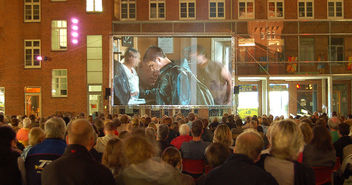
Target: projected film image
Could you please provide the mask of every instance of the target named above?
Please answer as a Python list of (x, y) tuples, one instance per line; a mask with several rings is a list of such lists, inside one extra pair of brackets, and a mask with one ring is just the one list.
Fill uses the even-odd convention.
[(114, 105), (185, 105), (214, 106), (219, 105), (224, 106), (228, 106), (232, 105), (232, 82), (231, 37), (224, 37), (218, 38), (202, 37), (197, 38), (185, 37), (140, 37), (123, 36), (119, 37), (114, 37), (113, 43), (114, 63), (113, 89), (114, 93)]

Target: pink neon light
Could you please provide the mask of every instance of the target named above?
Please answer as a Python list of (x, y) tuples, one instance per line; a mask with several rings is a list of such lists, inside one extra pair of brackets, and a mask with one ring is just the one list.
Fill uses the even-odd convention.
[(71, 21), (72, 23), (76, 24), (80, 21), (76, 18), (72, 18)]
[(76, 32), (72, 32), (71, 36), (72, 35), (74, 37), (78, 37), (78, 33)]
[(78, 26), (74, 25), (73, 27), (72, 25), (72, 29), (76, 31), (78, 30)]
[(78, 44), (78, 40), (77, 39), (73, 39), (72, 42), (74, 44)]
[(42, 56), (38, 56), (37, 55), (36, 60), (41, 61), (43, 60), (43, 57)]

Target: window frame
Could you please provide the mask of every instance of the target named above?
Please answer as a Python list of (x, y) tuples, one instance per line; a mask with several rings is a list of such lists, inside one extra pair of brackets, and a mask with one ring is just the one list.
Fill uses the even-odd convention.
[[(283, 0), (268, 0), (267, 6), (268, 16), (267, 14), (268, 18), (269, 19), (284, 19), (285, 17), (285, 1)], [(273, 3), (271, 2), (275, 3), (275, 16), (271, 17), (269, 15), (269, 3)], [(280, 2), (281, 2), (283, 6), (282, 17), (278, 17), (277, 14), (277, 3)]]
[[(179, 19), (184, 20), (192, 20), (196, 19), (196, 1), (194, 0), (180, 0), (179, 3)], [(186, 3), (186, 11), (187, 17), (181, 17), (181, 3)], [(194, 3), (194, 17), (189, 17), (189, 5), (190, 3)]]
[[(24, 22), (27, 23), (37, 22), (41, 22), (41, 2), (42, 1), (38, 0), (38, 2), (33, 2), (33, 0), (29, 0), (32, 2), (26, 2), (26, 0), (24, 0)], [(31, 19), (26, 19), (26, 6), (29, 5), (31, 6)], [(39, 6), (39, 19), (34, 19), (34, 6), (37, 5)]]
[[(93, 1), (93, 10), (92, 11), (88, 11), (87, 8), (88, 8), (88, 4), (87, 1), (90, 1), (88, 0), (86, 0), (86, 11), (88, 13), (102, 13), (104, 8), (103, 7), (103, 0), (90, 0), (92, 1)], [(96, 8), (96, 1), (101, 1), (102, 8), (101, 11), (97, 11)]]
[[(328, 19), (343, 19), (344, 17), (344, 0), (328, 0), (327, 3), (327, 15)], [(329, 3), (332, 2), (334, 3), (334, 16), (330, 16), (329, 13)], [(341, 8), (343, 9), (341, 11), (342, 15), (340, 16), (335, 15), (337, 14), (337, 7), (336, 3), (339, 2), (341, 2), (342, 6)]]
[[(137, 0), (128, 0), (124, 1), (120, 0), (120, 20), (136, 20), (137, 14)], [(127, 18), (123, 18), (122, 15), (122, 5), (125, 4), (127, 5)], [(134, 4), (135, 7), (134, 18), (130, 18), (130, 4)]]
[[(68, 97), (68, 70), (66, 69), (52, 69), (52, 76), (51, 80), (52, 78), (51, 88), (51, 97)], [(56, 85), (58, 85), (58, 90), (59, 88), (60, 95), (53, 95), (53, 92), (52, 91), (54, 90), (53, 86)], [(66, 75), (64, 76), (58, 76), (54, 75), (55, 71), (66, 71)], [(61, 79), (65, 79), (66, 77), (66, 89), (62, 89), (61, 86)], [(56, 79), (54, 80), (59, 79), (59, 83), (58, 84), (54, 83), (56, 84), (53, 83), (54, 78)], [(61, 95), (61, 90), (66, 90), (66, 95)]]
[[(51, 51), (67, 51), (68, 49), (68, 21), (66, 20), (52, 20), (51, 23)], [(62, 48), (61, 50), (60, 45), (61, 40), (60, 38), (61, 36), (59, 32), (58, 38), (59, 36), (58, 42), (58, 46), (59, 44), (58, 48), (60, 49), (54, 49), (53, 46), (53, 38), (52, 40), (53, 36), (54, 28), (60, 31), (61, 29), (65, 29), (65, 27), (53, 27), (53, 22), (56, 21), (65, 21), (66, 23), (66, 48)]]
[[(149, 20), (165, 20), (166, 18), (166, 1), (164, 0), (149, 0)], [(156, 16), (155, 18), (151, 18), (151, 4), (154, 3), (156, 4)], [(159, 4), (160, 4), (163, 3), (164, 5), (164, 17), (159, 18), (161, 17), (159, 17), (160, 13), (159, 14), (160, 9)]]
[[(39, 55), (36, 56), (41, 56), (41, 40), (39, 39), (25, 39), (24, 42), (24, 67), (25, 69), (36, 68), (41, 68), (41, 63), (43, 62), (39, 61), (38, 60), (39, 64), (40, 65), (34, 65), (34, 63), (36, 59), (34, 52), (35, 49), (39, 49)], [(31, 54), (31, 65), (27, 65), (26, 62), (26, 51), (27, 49), (31, 49), (32, 53)], [(35, 42), (37, 41), (39, 42), (39, 46), (34, 46), (34, 42)], [(26, 46), (26, 42), (31, 42), (31, 46)]]
[[(255, 19), (255, 0), (239, 0), (238, 3), (238, 19)], [(240, 17), (240, 3), (245, 3), (245, 10), (246, 16), (244, 17)], [(248, 17), (248, 4), (249, 2), (253, 3), (253, 17)]]
[[(298, 19), (314, 19), (315, 15), (314, 8), (314, 0), (298, 0), (297, 3), (297, 13), (298, 13), (297, 15)], [(311, 17), (307, 17), (307, 3), (310, 2), (312, 3), (312, 15)], [(304, 4), (304, 10), (305, 16), (304, 17), (300, 17), (300, 10), (299, 3), (300, 3), (303, 2)]]
[[(209, 0), (208, 5), (209, 9), (208, 7), (208, 18), (211, 19), (225, 19), (226, 15), (226, 1), (224, 0)], [(211, 13), (210, 8), (211, 10), (210, 3), (216, 3), (216, 17), (211, 17), (210, 15)], [(223, 11), (224, 16), (222, 17), (217, 16), (219, 15), (219, 10), (218, 12), (219, 8), (219, 3), (223, 3), (224, 5), (224, 13)]]

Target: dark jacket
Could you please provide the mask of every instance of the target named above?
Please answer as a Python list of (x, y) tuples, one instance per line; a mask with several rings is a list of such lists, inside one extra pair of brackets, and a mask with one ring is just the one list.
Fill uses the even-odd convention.
[(6, 152), (0, 151), (0, 184), (3, 185), (21, 185), (21, 175), (19, 170), (18, 167), (17, 158), (21, 155), (17, 152), (13, 151), (8, 151)]
[(123, 64), (117, 61), (115, 61), (115, 67), (114, 86), (114, 104), (119, 105), (127, 105), (131, 95), (130, 94), (130, 88), (128, 79), (126, 74), (123, 68)]
[(80, 145), (68, 145), (66, 149), (64, 154), (58, 159), (53, 162), (44, 169), (42, 175), (42, 184), (45, 185), (109, 185), (114, 185), (115, 183), (113, 176), (109, 169), (95, 161), (84, 146)]
[(350, 136), (343, 136), (337, 140), (334, 144), (334, 145), (336, 152), (336, 157), (339, 157), (340, 159), (341, 164), (343, 160), (342, 156), (343, 158), (343, 148), (348, 145), (351, 144), (352, 144), (352, 140)]
[(205, 180), (205, 185), (219, 185), (217, 184), (226, 185), (278, 185), (275, 179), (270, 174), (266, 172), (262, 169), (255, 165), (251, 159), (245, 155), (241, 154), (233, 154), (225, 163), (220, 166), (215, 168), (208, 173)]

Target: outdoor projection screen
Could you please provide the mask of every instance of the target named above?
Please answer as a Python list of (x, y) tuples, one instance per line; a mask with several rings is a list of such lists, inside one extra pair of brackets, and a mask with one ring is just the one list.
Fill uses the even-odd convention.
[(171, 106), (175, 105), (182, 106), (231, 106), (233, 93), (232, 86), (232, 41), (231, 37), (175, 37), (129, 36), (115, 36), (113, 40), (113, 51), (114, 55), (113, 60), (113, 105), (166, 105)]

